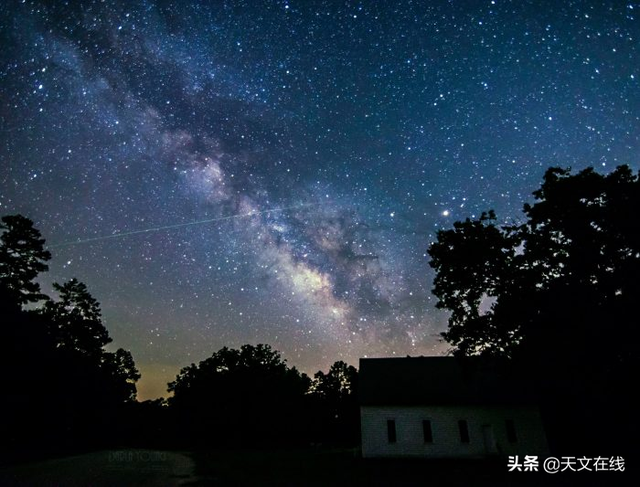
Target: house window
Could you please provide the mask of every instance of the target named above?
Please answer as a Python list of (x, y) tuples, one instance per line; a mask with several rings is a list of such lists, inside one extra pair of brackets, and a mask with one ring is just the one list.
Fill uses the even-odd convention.
[(506, 421), (506, 426), (507, 438), (510, 443), (515, 443), (517, 442), (517, 438), (515, 426), (514, 421), (510, 419), (509, 419), (507, 420)]
[(433, 443), (433, 438), (431, 422), (430, 420), (423, 420), (422, 423), (423, 433), (424, 443)]
[(391, 419), (387, 421), (387, 428), (388, 442), (391, 443), (396, 443), (397, 439), (396, 430), (396, 424), (395, 420)]
[(458, 422), (460, 437), (460, 441), (463, 443), (469, 443), (470, 441), (468, 426), (468, 424), (466, 420), (459, 420)]

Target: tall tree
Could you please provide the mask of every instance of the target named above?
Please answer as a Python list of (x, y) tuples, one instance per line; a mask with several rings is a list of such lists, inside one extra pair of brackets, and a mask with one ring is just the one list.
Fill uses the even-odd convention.
[(459, 354), (468, 355), (483, 353), (494, 354), (508, 354), (517, 341), (512, 339), (514, 331), (491, 321), (493, 311), (485, 312), (484, 308), (508, 288), (514, 277), (512, 273), (519, 237), (513, 234), (512, 229), (500, 229), (495, 224), (496, 218), (494, 212), (483, 213), (477, 221), (467, 219), (463, 222), (454, 222), (454, 230), (438, 231), (438, 242), (431, 245), (429, 252), (432, 258), (430, 264), (437, 272), (434, 282), (434, 293), (440, 299), (435, 306), (451, 311), (449, 322), (449, 330), (443, 334), (444, 338), (455, 346)]
[(5, 306), (9, 303), (20, 306), (46, 298), (40, 291), (40, 286), (35, 280), (39, 273), (49, 270), (46, 262), (51, 259), (51, 254), (43, 248), (45, 241), (38, 230), (33, 227), (33, 222), (22, 215), (8, 215), (1, 218), (0, 229), (2, 233), (0, 240), (0, 298)]
[(443, 335), (459, 355), (483, 355), (507, 359), (514, 368), (546, 391), (548, 398), (560, 397), (575, 410), (584, 412), (582, 419), (595, 415), (595, 408), (607, 403), (607, 410), (619, 418), (625, 417), (624, 408), (632, 373), (640, 367), (636, 300), (640, 293), (640, 178), (624, 165), (605, 176), (588, 169), (573, 175), (568, 170), (552, 168), (547, 171), (540, 189), (534, 192), (536, 203), (523, 207), (527, 222), (518, 226), (498, 226), (494, 214), (484, 214), (479, 220), (454, 223), (454, 229), (438, 231), (437, 241), (430, 246), (431, 264), (437, 273), (433, 292), (439, 299), (437, 306), (451, 311), (448, 330)]
[(101, 368), (105, 373), (106, 381), (109, 385), (109, 399), (114, 402), (118, 403), (131, 402), (136, 400), (137, 391), (135, 383), (140, 379), (141, 375), (136, 366), (132, 354), (128, 351), (120, 348), (113, 352), (103, 352), (100, 364)]
[[(102, 321), (99, 303), (93, 298), (84, 284), (74, 279), (62, 284), (53, 284), (59, 299), (53, 300), (42, 294), (37, 279), (39, 273), (46, 271), (50, 253), (44, 250), (44, 241), (29, 219), (17, 215), (2, 217), (0, 244), (0, 313), (2, 320), (0, 335), (3, 351), (0, 355), (0, 368), (6, 375), (2, 391), (2, 405), (11, 420), (0, 423), (0, 436), (5, 440), (3, 444), (13, 450), (54, 445), (59, 448), (103, 441), (121, 426), (125, 408), (135, 400), (136, 390), (135, 383), (140, 377), (130, 353), (122, 349), (110, 353), (103, 348), (112, 341)], [(43, 300), (39, 308), (23, 306)]]
[(358, 443), (360, 423), (359, 418), (359, 407), (357, 391), (358, 377), (358, 370), (343, 361), (338, 361), (332, 364), (327, 374), (319, 370), (315, 375), (311, 388), (311, 395), (314, 400), (314, 414), (317, 418), (318, 429), (315, 436), (323, 442), (341, 443), (354, 445)]
[(89, 292), (85, 284), (76, 279), (72, 279), (62, 284), (54, 283), (53, 287), (59, 293), (59, 301), (48, 300), (43, 307), (43, 313), (49, 318), (51, 325), (50, 332), (58, 347), (92, 355), (100, 355), (104, 346), (112, 341), (102, 321), (100, 306), (98, 302)]
[(338, 403), (345, 400), (350, 397), (354, 396), (357, 385), (357, 381), (358, 373), (356, 368), (347, 364), (342, 361), (336, 361), (330, 368), (327, 374), (319, 370), (314, 376), (314, 380), (312, 386), (313, 393), (333, 403)]
[(102, 315), (99, 302), (91, 295), (85, 284), (74, 278), (62, 284), (54, 283), (53, 287), (58, 293), (58, 300), (46, 300), (41, 312), (48, 325), (48, 333), (54, 345), (64, 360), (72, 364), (84, 364), (82, 371), (67, 370), (67, 374), (78, 375), (78, 381), (92, 380), (97, 387), (89, 387), (93, 391), (93, 400), (107, 404), (116, 404), (135, 400), (136, 394), (135, 384), (140, 376), (130, 352), (120, 348), (114, 352), (108, 352), (103, 348), (112, 341), (102, 319)]

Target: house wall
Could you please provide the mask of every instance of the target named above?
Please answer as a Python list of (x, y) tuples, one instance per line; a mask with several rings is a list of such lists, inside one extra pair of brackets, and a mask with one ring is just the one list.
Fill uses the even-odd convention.
[[(505, 407), (494, 406), (472, 407), (383, 407), (363, 406), (361, 410), (362, 457), (399, 457), (403, 456), (426, 457), (480, 457), (492, 454), (511, 455), (548, 455), (548, 447), (538, 407), (527, 406)], [(469, 436), (469, 443), (462, 443), (460, 435), (458, 420), (467, 420)], [(397, 441), (393, 444), (388, 441), (387, 420), (395, 420)], [(433, 443), (425, 443), (423, 432), (423, 420), (429, 420), (431, 424)], [(513, 420), (517, 442), (509, 442), (506, 419)], [(483, 432), (489, 424), (495, 442), (488, 449), (484, 438), (492, 434)]]

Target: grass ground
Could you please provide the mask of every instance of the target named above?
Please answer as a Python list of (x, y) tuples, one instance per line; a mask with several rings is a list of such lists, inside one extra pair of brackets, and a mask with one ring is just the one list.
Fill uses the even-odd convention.
[(0, 486), (24, 487), (74, 486), (108, 487), (115, 486), (160, 486), (167, 487), (184, 485), (195, 480), (192, 476), (195, 469), (193, 460), (187, 455), (178, 452), (136, 449), (98, 451), (31, 462), (25, 462), (0, 468)]
[(639, 486), (640, 482), (633, 482), (635, 462), (628, 458), (627, 472), (566, 472), (553, 475), (542, 472), (508, 472), (506, 459), (490, 461), (468, 460), (369, 460), (360, 458), (355, 450), (306, 448), (282, 450), (226, 450), (182, 452), (151, 450), (109, 450), (8, 466), (0, 468), (0, 486), (127, 486), (131, 485), (160, 486), (299, 486), (303, 487), (326, 486), (394, 486), (436, 486), (440, 487), (467, 486), (495, 487), (510, 486)]
[(352, 450), (303, 450), (261, 451), (254, 450), (194, 452), (190, 454), (195, 463), (195, 476), (198, 480), (192, 485), (247, 486), (394, 486), (439, 486), (443, 487), (464, 486), (573, 486), (603, 486), (636, 486), (640, 484), (633, 482), (627, 472), (560, 473), (553, 475), (542, 472), (508, 472), (506, 459), (489, 461), (473, 460), (376, 459), (372, 460), (362, 459)]

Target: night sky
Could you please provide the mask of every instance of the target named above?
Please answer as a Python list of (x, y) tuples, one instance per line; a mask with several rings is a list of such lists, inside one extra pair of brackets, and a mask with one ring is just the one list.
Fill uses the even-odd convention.
[(435, 309), (427, 249), (437, 230), (493, 207), (502, 222), (517, 221), (548, 166), (611, 170), (621, 163), (640, 168), (640, 3), (619, 1), (284, 1), (138, 2), (132, 1), (38, 2), (26, 1), (0, 4), (0, 215), (23, 213), (42, 231), (53, 254), (49, 273), (42, 277), (43, 291), (54, 296), (50, 283), (78, 277), (100, 302), (114, 346), (130, 349), (143, 376), (138, 385), (140, 399), (162, 396), (180, 368), (205, 358), (223, 346), (266, 343), (281, 351), (289, 363), (310, 374), (340, 359), (356, 366), (358, 357), (442, 354), (448, 347), (438, 340), (448, 317)]

